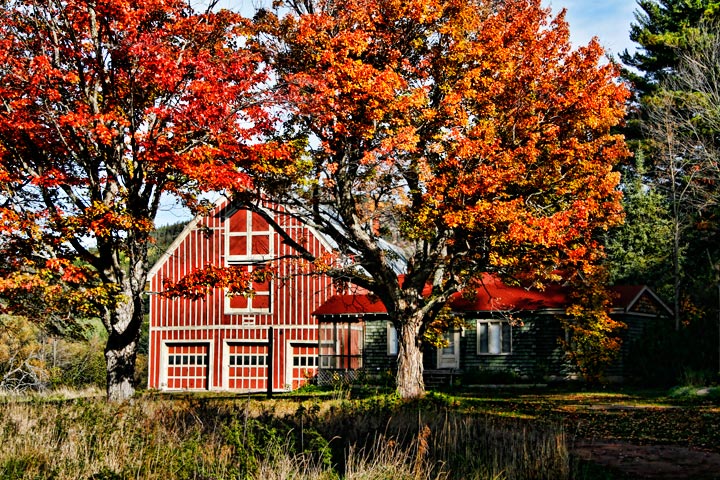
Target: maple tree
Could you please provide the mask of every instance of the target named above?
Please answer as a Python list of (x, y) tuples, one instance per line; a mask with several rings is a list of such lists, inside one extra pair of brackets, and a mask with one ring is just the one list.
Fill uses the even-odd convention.
[[(277, 99), (286, 115), (278, 138), (306, 146), (307, 178), (288, 194), (267, 189), (262, 193), (332, 238), (337, 247), (335, 263), (325, 261), (324, 271), (368, 289), (383, 302), (399, 333), (397, 387), (403, 398), (423, 395), (422, 360), (423, 338), (453, 293), (477, 287), (486, 271), (537, 286), (564, 278), (579, 285), (596, 285), (583, 280), (597, 275), (602, 252), (597, 240), (598, 232), (621, 221), (619, 178), (612, 165), (628, 154), (623, 139), (609, 131), (622, 120), (627, 91), (618, 81), (615, 66), (603, 62), (603, 52), (597, 41), (573, 51), (563, 13), (553, 19), (539, 0), (430, 0), (322, 0), (277, 2), (278, 11), (260, 10), (254, 19), (263, 33), (259, 38), (275, 72)], [(396, 228), (405, 245), (404, 252), (390, 247), (384, 237)], [(401, 257), (407, 260), (404, 276), (397, 276)], [(252, 203), (249, 190), (235, 197)], [(598, 312), (600, 320), (607, 320), (607, 312)]]
[(172, 195), (197, 212), (205, 207), (197, 195), (205, 190), (221, 191), (250, 185), (250, 179), (276, 175), (287, 166), (287, 148), (263, 141), (263, 133), (274, 122), (258, 101), (268, 78), (261, 54), (244, 46), (251, 24), (230, 11), (196, 12), (187, 2), (175, 0), (99, 0), (93, 3), (80, 0), (4, 1), (0, 21), (0, 232), (3, 309), (41, 319), (50, 311), (61, 311), (66, 320), (79, 315), (101, 317), (109, 336), (106, 347), (108, 399), (121, 402), (131, 396), (135, 354), (143, 316), (143, 296), (148, 268), (147, 255), (151, 229), (163, 195)]

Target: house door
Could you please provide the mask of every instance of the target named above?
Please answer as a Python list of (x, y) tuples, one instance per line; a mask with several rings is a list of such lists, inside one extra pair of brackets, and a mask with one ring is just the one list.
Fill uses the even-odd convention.
[(166, 346), (167, 350), (165, 378), (166, 388), (172, 390), (207, 390), (209, 386), (208, 376), (209, 372), (209, 345), (205, 343), (171, 343)]
[(449, 343), (447, 347), (438, 349), (437, 369), (458, 369), (460, 365), (460, 332), (445, 332), (444, 337)]

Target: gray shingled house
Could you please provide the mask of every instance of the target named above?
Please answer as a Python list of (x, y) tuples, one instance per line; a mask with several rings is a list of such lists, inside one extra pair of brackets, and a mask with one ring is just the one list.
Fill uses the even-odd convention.
[[(537, 380), (570, 379), (576, 374), (567, 360), (559, 339), (567, 338), (559, 320), (569, 303), (569, 290), (559, 285), (552, 285), (541, 291), (506, 285), (498, 279), (488, 275), (472, 301), (458, 296), (450, 303), (453, 313), (464, 318), (464, 328), (446, 334), (449, 346), (440, 349), (428, 348), (424, 353), (424, 367), (428, 384), (441, 377), (449, 380), (462, 374), (471, 379), (470, 372), (503, 373), (512, 378)], [(382, 303), (371, 294), (334, 295), (314, 312), (319, 324), (319, 382), (338, 375), (352, 378), (361, 372), (365, 375), (382, 375), (395, 370), (397, 354), (397, 334)], [(671, 317), (671, 311), (654, 292), (644, 286), (617, 286), (612, 288), (614, 295), (611, 316), (625, 323), (629, 327), (622, 332), (623, 346), (618, 361), (605, 373), (610, 380), (620, 380), (627, 376), (626, 361), (643, 333)]]

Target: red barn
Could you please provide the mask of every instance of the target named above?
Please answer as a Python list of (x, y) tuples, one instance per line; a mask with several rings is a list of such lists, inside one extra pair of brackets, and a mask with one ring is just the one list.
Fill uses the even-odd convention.
[[(293, 389), (315, 374), (318, 366), (318, 323), (312, 313), (335, 293), (331, 279), (321, 275), (298, 275), (301, 266), (293, 257), (298, 255), (275, 231), (263, 215), (235, 207), (229, 202), (221, 202), (210, 215), (195, 220), (188, 225), (150, 272), (149, 378), (147, 387), (165, 390), (206, 390), (267, 391), (269, 378), (274, 391)], [(164, 280), (176, 281), (191, 272), (209, 265), (221, 266), (244, 265), (248, 268), (271, 259), (285, 259), (276, 261), (276, 275), (272, 281), (255, 285), (255, 296), (226, 296), (224, 290), (216, 289), (201, 300), (167, 299), (155, 293), (162, 291)], [(293, 240), (316, 256), (332, 250), (322, 236), (279, 209), (263, 211)]]

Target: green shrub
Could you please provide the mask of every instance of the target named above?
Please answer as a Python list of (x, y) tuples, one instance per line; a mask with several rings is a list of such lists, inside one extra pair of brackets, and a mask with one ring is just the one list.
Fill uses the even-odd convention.
[(512, 384), (517, 383), (522, 380), (519, 374), (511, 370), (488, 369), (478, 368), (473, 368), (464, 373), (461, 377), (461, 381), (462, 385), (504, 384)]
[(680, 386), (695, 387), (703, 387), (712, 385), (717, 379), (717, 373), (710, 369), (702, 369), (684, 368), (681, 374), (679, 381)]

